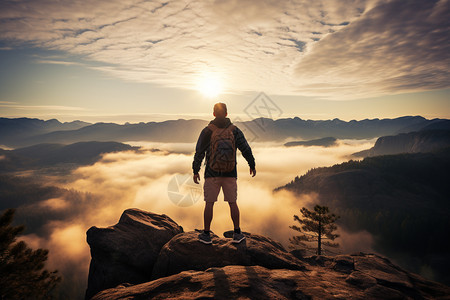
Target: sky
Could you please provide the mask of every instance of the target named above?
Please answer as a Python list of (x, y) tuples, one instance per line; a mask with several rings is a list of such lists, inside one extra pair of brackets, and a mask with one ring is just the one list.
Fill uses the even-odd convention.
[(114, 0), (100, 1), (2, 0), (0, 4), (0, 117), (34, 117), (46, 119), (122, 122), (158, 121), (182, 118), (210, 118), (213, 104), (219, 100), (228, 104), (230, 117), (246, 118), (245, 108), (263, 91), (278, 107), (281, 113), (273, 117), (299, 117), (305, 119), (339, 119), (392, 118), (407, 115), (421, 115), (427, 118), (450, 118), (450, 0), (395, 0), (389, 1), (363, 0), (282, 1), (276, 0), (164, 1)]

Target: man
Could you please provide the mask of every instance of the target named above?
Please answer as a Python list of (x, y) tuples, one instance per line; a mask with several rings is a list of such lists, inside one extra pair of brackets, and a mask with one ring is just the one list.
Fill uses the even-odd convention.
[(199, 173), (202, 161), (206, 153), (206, 159), (204, 191), (205, 208), (204, 211), (204, 231), (198, 235), (199, 241), (205, 244), (212, 244), (210, 233), (210, 227), (213, 215), (213, 206), (216, 201), (221, 188), (223, 192), (225, 201), (227, 201), (230, 207), (230, 212), (234, 227), (233, 243), (239, 243), (246, 238), (241, 231), (239, 222), (240, 214), (238, 206), (236, 202), (237, 198), (237, 190), (236, 149), (239, 149), (249, 165), (252, 177), (256, 176), (255, 162), (252, 151), (240, 129), (233, 125), (227, 115), (227, 106), (223, 103), (218, 103), (214, 105), (213, 114), (216, 118), (210, 122), (208, 126), (203, 129), (199, 137), (196, 147), (193, 164), (193, 179), (196, 184), (200, 182), (200, 177)]

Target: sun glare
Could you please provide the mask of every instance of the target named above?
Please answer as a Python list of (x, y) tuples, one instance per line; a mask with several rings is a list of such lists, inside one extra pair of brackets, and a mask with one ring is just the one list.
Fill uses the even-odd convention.
[(205, 96), (205, 97), (210, 98), (214, 98), (221, 94), (223, 91), (223, 87), (221, 78), (216, 74), (212, 73), (208, 73), (208, 74), (203, 75), (198, 82), (197, 86), (197, 90)]

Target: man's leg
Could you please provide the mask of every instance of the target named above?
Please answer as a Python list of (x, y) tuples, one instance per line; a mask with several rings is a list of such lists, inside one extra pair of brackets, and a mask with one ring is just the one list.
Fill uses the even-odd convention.
[(230, 208), (230, 212), (234, 227), (234, 231), (232, 243), (239, 243), (245, 239), (245, 237), (242, 233), (240, 227), (240, 214), (238, 206), (236, 202), (237, 200), (237, 187), (236, 178), (232, 177), (224, 177), (222, 180), (222, 186), (224, 194), (225, 201), (229, 203)]
[(213, 212), (214, 202), (217, 201), (217, 197), (220, 190), (220, 186), (215, 178), (205, 178), (204, 189), (204, 198), (205, 202), (204, 217), (204, 232), (200, 233), (198, 237), (200, 242), (207, 244), (213, 244), (210, 236), (210, 228), (213, 216)]
[(230, 212), (234, 227), (235, 230), (240, 229), (240, 214), (237, 202), (229, 202), (230, 210)]
[(212, 244), (212, 242), (210, 234), (210, 227), (213, 215), (213, 210), (214, 202), (205, 202), (204, 217), (204, 231), (198, 235), (198, 240), (203, 243), (206, 244)]
[(220, 191), (220, 183), (216, 178), (212, 177), (213, 178), (207, 178), (205, 179), (204, 188), (204, 198), (205, 202), (204, 217), (204, 231), (208, 234), (209, 234), (211, 222), (213, 217), (213, 208), (214, 204), (217, 200), (218, 195)]
[(244, 240), (245, 240), (245, 237), (241, 231), (240, 227), (240, 214), (238, 206), (236, 202), (229, 202), (230, 210), (230, 212), (234, 227), (233, 239), (232, 242), (235, 243), (239, 243)]
[(240, 214), (239, 209), (236, 202), (237, 200), (237, 185), (236, 178), (232, 177), (223, 177), (222, 179), (221, 177), (222, 183), (222, 187), (224, 195), (224, 200), (229, 203), (230, 208), (230, 212), (234, 227), (234, 229), (239, 229), (239, 225), (240, 221), (239, 222)]
[(213, 208), (214, 204), (217, 200), (218, 195), (220, 191), (220, 183), (217, 178), (212, 177), (210, 178), (205, 178), (204, 189), (204, 198), (205, 202), (204, 217), (204, 231), (208, 232), (210, 231), (210, 227), (213, 216)]
[(205, 202), (204, 217), (204, 231), (208, 232), (210, 231), (210, 227), (212, 220), (213, 216), (213, 212), (214, 202)]

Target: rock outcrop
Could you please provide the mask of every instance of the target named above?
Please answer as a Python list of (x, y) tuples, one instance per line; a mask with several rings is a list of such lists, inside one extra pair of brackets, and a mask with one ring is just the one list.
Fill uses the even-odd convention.
[(299, 260), (291, 254), (287, 252), (281, 244), (261, 235), (251, 234), (246, 234), (246, 240), (238, 244), (233, 244), (230, 239), (219, 238), (216, 234), (212, 237), (213, 243), (212, 247), (198, 242), (198, 232), (187, 232), (176, 236), (165, 245), (162, 249), (155, 264), (152, 277), (154, 279), (171, 275), (187, 270), (205, 270), (212, 267), (223, 267), (229, 265), (237, 265), (248, 266), (257, 265), (272, 269), (287, 269), (300, 270), (305, 269), (304, 263)]
[(270, 269), (260, 266), (246, 266), (232, 265), (219, 268), (210, 268), (205, 271), (196, 271), (190, 270), (135, 286), (123, 285), (102, 292), (96, 295), (92, 300), (137, 299), (301, 299), (427, 299), (445, 298), (450, 295), (450, 288), (437, 283), (428, 281), (416, 275), (410, 274), (397, 268), (384, 258), (375, 255), (359, 254), (360, 255), (330, 257), (320, 256), (310, 258), (310, 264), (307, 270)]
[(114, 287), (124, 282), (136, 284), (146, 282), (150, 280), (153, 267), (156, 261), (159, 252), (165, 243), (179, 233), (183, 232), (183, 228), (166, 215), (160, 215), (143, 211), (138, 209), (127, 209), (122, 215), (117, 225), (106, 228), (91, 227), (87, 232), (87, 241), (90, 246), (92, 259), (89, 272), (88, 287), (86, 293), (86, 298), (89, 299), (98, 292), (105, 289)]
[(348, 299), (423, 299), (450, 298), (450, 287), (428, 280), (406, 271), (391, 263), (388, 259), (372, 254), (363, 254), (328, 256), (314, 256), (304, 257), (300, 251), (289, 253), (277, 242), (260, 235), (246, 233), (247, 240), (237, 245), (231, 243), (231, 239), (221, 238), (214, 234), (212, 246), (197, 242), (197, 232), (182, 233), (182, 228), (168, 217), (133, 209), (125, 211), (117, 225), (106, 229), (91, 228), (88, 232), (88, 239), (93, 257), (90, 270), (87, 297), (97, 300), (132, 299), (327, 299), (331, 298)]

